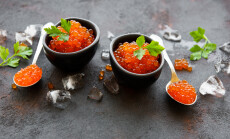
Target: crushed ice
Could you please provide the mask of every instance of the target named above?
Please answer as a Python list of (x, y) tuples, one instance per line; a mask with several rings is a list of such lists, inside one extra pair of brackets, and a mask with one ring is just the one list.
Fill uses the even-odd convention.
[(20, 32), (16, 32), (15, 35), (16, 42), (24, 43), (25, 44), (29, 46), (32, 45), (33, 41), (32, 42), (32, 37), (26, 34), (27, 33)]
[(119, 87), (120, 89), (118, 82), (117, 82), (115, 77), (113, 74), (111, 77), (105, 80), (104, 81), (104, 85), (109, 92), (113, 94), (118, 94), (119, 92)]
[(103, 93), (97, 88), (94, 86), (90, 91), (89, 95), (88, 93), (88, 98), (93, 99), (91, 100), (101, 101), (102, 97), (103, 97)]
[(203, 82), (200, 87), (199, 92), (203, 95), (209, 94), (212, 95), (219, 97), (220, 97), (224, 96), (226, 91), (221, 80), (217, 77), (214, 75), (213, 75), (209, 77), (207, 81)]
[(53, 106), (54, 106), (61, 109), (65, 109), (71, 102), (70, 99), (71, 101), (71, 95), (69, 91), (61, 90), (53, 90), (48, 92), (46, 97), (47, 101), (53, 104)]
[(161, 31), (160, 32), (166, 40), (177, 42), (181, 41), (182, 37), (180, 33), (178, 33), (180, 32), (171, 28), (167, 25), (163, 26), (166, 28)]
[(222, 62), (217, 62), (219, 63), (215, 64), (215, 68), (217, 73), (221, 71), (227, 73), (229, 76), (230, 74), (230, 62), (228, 61), (220, 61)]
[(111, 42), (115, 37), (115, 36), (112, 32), (108, 31), (107, 32), (107, 37)]
[(80, 74), (76, 74), (74, 75), (68, 76), (62, 79), (63, 87), (64, 85), (65, 90), (72, 90), (82, 88), (84, 85), (84, 81), (83, 79), (85, 75), (84, 73), (78, 73)]
[(24, 44), (28, 45), (32, 45), (33, 41), (33, 37), (35, 37), (38, 32), (41, 31), (42, 26), (41, 24), (37, 24), (35, 25), (31, 25), (27, 26), (24, 32), (16, 32), (15, 35), (16, 42), (24, 43)]
[(37, 35), (38, 31), (41, 31), (42, 27), (42, 25), (40, 24), (34, 24), (36, 25), (31, 25), (27, 26), (24, 32), (28, 35), (32, 37), (35, 37)]
[(109, 51), (110, 50), (102, 50), (101, 57), (103, 60), (108, 60), (110, 56)]
[(228, 43), (224, 43), (221, 47), (220, 45), (219, 49), (225, 52), (230, 54), (230, 42), (226, 42)]

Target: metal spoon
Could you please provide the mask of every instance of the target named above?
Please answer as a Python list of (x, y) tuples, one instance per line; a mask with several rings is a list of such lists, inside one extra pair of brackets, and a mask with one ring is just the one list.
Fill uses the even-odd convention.
[[(37, 48), (33, 59), (32, 64), (36, 64), (36, 62), (42, 49), (43, 45), (43, 39), (46, 32), (45, 32), (44, 28), (48, 28), (54, 25), (54, 24), (50, 22), (46, 24), (42, 27), (41, 34)], [(27, 86), (21, 86), (16, 83), (14, 79), (14, 78), (13, 76), (13, 80), (16, 85), (20, 87), (28, 87), (33, 85), (37, 83), (40, 79), (38, 81), (31, 85)]]
[[(171, 78), (171, 79), (166, 86), (166, 91), (169, 96), (173, 99), (179, 103), (186, 105), (192, 105), (196, 102), (197, 98), (197, 94), (196, 97), (196, 98), (194, 102), (190, 104), (185, 104), (174, 99), (168, 92), (168, 86), (172, 83), (180, 81), (180, 80), (177, 75), (173, 65), (166, 51), (166, 49), (162, 51), (162, 53), (164, 56), (164, 58), (167, 62), (171, 70), (172, 75)], [(160, 45), (164, 47), (163, 40), (158, 36), (154, 34), (153, 34), (149, 37), (155, 41), (159, 42)]]

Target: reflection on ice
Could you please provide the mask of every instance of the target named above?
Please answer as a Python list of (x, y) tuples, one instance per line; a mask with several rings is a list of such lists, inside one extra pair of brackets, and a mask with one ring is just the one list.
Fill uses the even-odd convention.
[(61, 90), (53, 90), (48, 92), (46, 97), (47, 101), (53, 104), (53, 106), (58, 107), (56, 108), (64, 109), (69, 105), (71, 101), (70, 102), (71, 98), (71, 95), (69, 91)]
[(226, 90), (225, 89), (222, 82), (219, 78), (214, 75), (212, 76), (210, 76), (207, 81), (203, 82), (200, 87), (199, 92), (203, 95), (209, 94), (212, 95), (219, 97), (223, 97), (221, 96), (225, 95)]

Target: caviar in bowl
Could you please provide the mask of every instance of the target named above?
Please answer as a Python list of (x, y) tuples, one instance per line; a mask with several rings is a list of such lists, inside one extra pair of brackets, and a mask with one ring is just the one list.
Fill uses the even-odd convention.
[[(61, 69), (68, 70), (75, 70), (83, 68), (86, 64), (88, 64), (93, 57), (97, 49), (100, 36), (100, 31), (97, 25), (91, 21), (84, 19), (80, 18), (70, 17), (71, 18), (66, 18), (66, 20), (71, 22), (71, 25), (69, 39), (67, 42), (62, 41), (58, 41), (56, 37), (50, 37), (48, 33), (44, 36), (43, 43), (45, 55), (52, 64)], [(62, 29), (58, 27), (62, 24), (60, 20), (56, 25), (56, 27), (60, 30)]]
[[(164, 58), (162, 54), (160, 54), (156, 57), (155, 58), (147, 56), (144, 56), (142, 59), (143, 63), (138, 63), (139, 62), (132, 58), (127, 59), (126, 58), (124, 63), (124, 59), (118, 60), (122, 57), (121, 55), (122, 51), (119, 51), (121, 44), (126, 53), (122, 56), (129, 57), (134, 57), (132, 56), (131, 56), (134, 48), (131, 47), (135, 47), (133, 43), (134, 43), (135, 40), (143, 34), (133, 33), (132, 34), (128, 34), (122, 35), (116, 38), (111, 42), (110, 47), (110, 59), (111, 65), (113, 69), (114, 74), (120, 84), (121, 84), (133, 87), (145, 87), (150, 85), (154, 83), (159, 77), (161, 73), (164, 62)], [(151, 38), (145, 35), (142, 35), (145, 37), (146, 43), (150, 44), (149, 43), (153, 40)], [(149, 63), (148, 62), (149, 59), (155, 62)], [(127, 51), (131, 51), (131, 53), (127, 53)], [(127, 50), (130, 49), (132, 50)], [(120, 55), (117, 54), (119, 53)], [(137, 62), (138, 64), (136, 65)]]

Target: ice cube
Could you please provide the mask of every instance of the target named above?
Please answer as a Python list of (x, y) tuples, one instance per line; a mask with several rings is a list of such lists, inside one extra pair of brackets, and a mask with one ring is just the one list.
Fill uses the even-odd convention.
[(25, 33), (21, 32), (16, 32), (15, 35), (16, 42), (23, 43), (29, 46), (32, 45), (33, 41), (32, 42), (32, 37), (29, 35)]
[(213, 75), (209, 77), (207, 81), (203, 82), (200, 87), (199, 92), (203, 95), (209, 94), (212, 95), (219, 97), (220, 97), (224, 96), (226, 91), (221, 80), (220, 80), (217, 76)]
[(103, 60), (108, 60), (110, 56), (109, 51), (110, 50), (102, 50), (101, 57)]
[(7, 31), (2, 29), (0, 29), (0, 45), (3, 45), (6, 40), (7, 35)]
[(119, 92), (119, 86), (118, 82), (117, 82), (115, 77), (114, 76), (113, 74), (111, 77), (105, 80), (104, 81), (104, 85), (110, 93), (114, 94), (118, 94)]
[(181, 41), (181, 37), (182, 38), (178, 31), (174, 31), (168, 32), (166, 31), (163, 35), (164, 38), (171, 41), (175, 41), (176, 42)]
[(85, 75), (84, 73), (78, 73), (80, 74), (76, 74), (74, 75), (68, 76), (62, 79), (63, 87), (64, 85), (65, 90), (72, 90), (82, 88), (84, 85), (84, 81), (83, 79)]
[(115, 38), (114, 34), (112, 32), (108, 31), (107, 34), (107, 38), (111, 40), (110, 41), (114, 40), (112, 39)]
[(166, 40), (177, 42), (181, 41), (182, 38), (179, 32), (180, 31), (175, 30), (171, 28), (167, 25), (164, 26), (165, 29), (161, 31), (160, 32)]
[(222, 61), (217, 62), (217, 64), (215, 64), (215, 68), (217, 73), (219, 73), (221, 71), (227, 73), (229, 76), (230, 74), (230, 61), (226, 61), (220, 60)]
[(54, 106), (60, 109), (65, 109), (71, 102), (71, 95), (69, 91), (61, 90), (53, 90), (48, 92), (46, 97), (47, 101), (53, 104), (53, 106)]
[(36, 25), (31, 25), (27, 26), (24, 32), (28, 35), (32, 37), (36, 36), (36, 35), (39, 30), (40, 32), (43, 25), (39, 24), (34, 24)]
[(230, 54), (230, 42), (226, 42), (228, 43), (224, 43), (221, 47), (220, 45), (219, 49), (225, 52)]
[(92, 99), (93, 100), (101, 101), (102, 97), (103, 97), (103, 93), (97, 88), (94, 86), (91, 90), (89, 94), (88, 93), (88, 98)]

